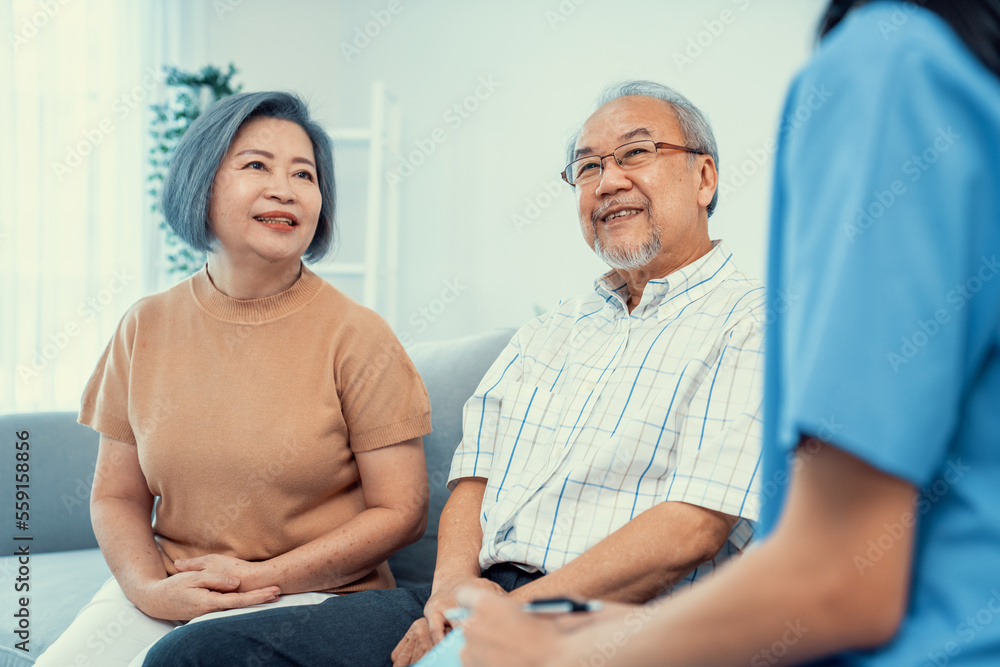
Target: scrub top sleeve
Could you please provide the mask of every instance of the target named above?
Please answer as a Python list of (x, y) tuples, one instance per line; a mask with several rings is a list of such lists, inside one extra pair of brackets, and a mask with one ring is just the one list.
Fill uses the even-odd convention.
[(921, 54), (901, 48), (871, 63), (860, 50), (851, 61), (818, 58), (797, 80), (786, 108), (772, 222), (772, 248), (796, 248), (795, 254), (782, 252), (772, 275), (792, 303), (779, 328), (778, 391), (781, 398), (776, 437), (784, 448), (794, 447), (802, 435), (816, 435), (884, 471), (919, 485), (928, 482), (942, 461), (959, 417), (967, 310), (955, 301), (953, 289), (968, 277), (968, 194), (961, 185), (969, 180), (971, 145), (963, 145), (964, 131), (931, 63)]

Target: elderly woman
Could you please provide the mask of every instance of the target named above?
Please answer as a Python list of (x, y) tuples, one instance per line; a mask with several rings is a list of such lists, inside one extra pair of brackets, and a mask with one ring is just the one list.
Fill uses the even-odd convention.
[(334, 240), (334, 182), (331, 141), (294, 94), (244, 93), (218, 102), (192, 124), (177, 148), (163, 192), (163, 210), (170, 225), (190, 246), (210, 252), (206, 267), (173, 288), (140, 301), (127, 312), (85, 389), (79, 420), (101, 434), (91, 506), (94, 531), (113, 575), (66, 632), (38, 661), (39, 665), (78, 664), (81, 656), (103, 666), (139, 664), (148, 646), (181, 623), (210, 614), (240, 613), (255, 605), (314, 604), (332, 595), (395, 585), (386, 558), (421, 535), (426, 521), (427, 483), (421, 436), (430, 431), (428, 397), (418, 374), (385, 322), (316, 276), (301, 261), (321, 258)]

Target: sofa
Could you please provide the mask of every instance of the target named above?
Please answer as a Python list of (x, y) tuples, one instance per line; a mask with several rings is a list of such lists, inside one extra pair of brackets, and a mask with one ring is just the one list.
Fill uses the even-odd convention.
[[(29, 666), (64, 630), (110, 574), (92, 532), (89, 514), (89, 498), (97, 454), (98, 434), (76, 423), (76, 412), (53, 412), (0, 415), (0, 431), (3, 435), (0, 498), (4, 545), (0, 566), (0, 667)], [(430, 488), (429, 519), (423, 538), (394, 555), (389, 561), (399, 587), (419, 586), (430, 583), (434, 567), (438, 520), (448, 493), (446, 488), (451, 456), (461, 437), (462, 406), (513, 334), (513, 329), (498, 329), (483, 334), (446, 341), (414, 344), (408, 350), (430, 393), (433, 432), (424, 438)], [(27, 452), (28, 487), (16, 489), (17, 452)], [(26, 652), (16, 646), (27, 639)]]

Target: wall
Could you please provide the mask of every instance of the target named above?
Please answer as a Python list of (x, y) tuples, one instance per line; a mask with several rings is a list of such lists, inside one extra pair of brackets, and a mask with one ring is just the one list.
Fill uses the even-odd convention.
[[(714, 237), (726, 238), (746, 273), (763, 276), (771, 160), (766, 148), (775, 135), (785, 88), (810, 51), (823, 0), (708, 0), (696, 3), (677, 0), (511, 0), (500, 4), (450, 0), (365, 0), (353, 2), (241, 0), (217, 0), (190, 5), (201, 10), (204, 23), (191, 32), (192, 50), (216, 65), (236, 61), (247, 90), (292, 89), (303, 94), (327, 126), (362, 125), (368, 120), (370, 81), (382, 79), (403, 105), (403, 153), (413, 155), (417, 168), (401, 170), (401, 276), (397, 333), (414, 340), (437, 339), (522, 323), (563, 296), (588, 289), (604, 268), (581, 240), (572, 190), (560, 181), (565, 141), (590, 112), (593, 100), (605, 83), (624, 78), (650, 78), (677, 88), (710, 115), (720, 144), (722, 184), (729, 185), (709, 226)], [(338, 178), (348, 184), (363, 167), (354, 154), (338, 153)], [(355, 214), (341, 217), (348, 254), (360, 224)]]

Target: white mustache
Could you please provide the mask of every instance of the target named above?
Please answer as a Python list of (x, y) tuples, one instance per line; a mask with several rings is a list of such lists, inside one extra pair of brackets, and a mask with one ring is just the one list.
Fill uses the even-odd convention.
[(596, 227), (597, 222), (603, 217), (607, 210), (615, 206), (626, 205), (640, 206), (648, 211), (649, 209), (649, 201), (641, 197), (628, 197), (608, 201), (601, 205), (591, 216), (592, 224)]

